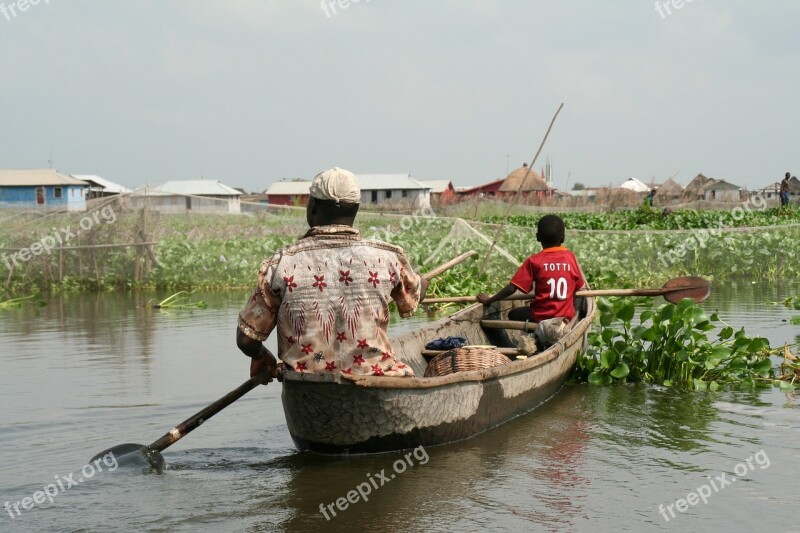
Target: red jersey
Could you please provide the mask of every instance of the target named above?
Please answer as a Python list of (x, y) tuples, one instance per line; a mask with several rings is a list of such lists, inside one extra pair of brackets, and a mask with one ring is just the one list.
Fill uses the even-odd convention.
[(571, 320), (575, 313), (573, 301), (573, 297), (576, 291), (585, 286), (584, 277), (573, 253), (564, 247), (560, 246), (545, 249), (540, 252), (529, 257), (520, 267), (509, 282), (525, 293), (534, 293), (534, 298), (531, 302), (531, 308), (532, 320), (537, 322), (556, 317), (564, 317)]

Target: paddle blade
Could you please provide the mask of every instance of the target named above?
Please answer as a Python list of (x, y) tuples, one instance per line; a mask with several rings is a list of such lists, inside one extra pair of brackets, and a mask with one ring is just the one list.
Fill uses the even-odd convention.
[(709, 297), (711, 290), (710, 284), (704, 278), (696, 276), (688, 276), (671, 279), (662, 288), (669, 291), (664, 294), (664, 299), (676, 305), (681, 299), (690, 298), (696, 303), (702, 302)]
[(110, 454), (112, 454), (117, 463), (121, 466), (147, 468), (151, 468), (159, 473), (166, 468), (166, 462), (161, 453), (145, 445), (133, 443), (127, 443), (110, 448), (97, 454), (90, 460), (90, 463), (102, 459)]

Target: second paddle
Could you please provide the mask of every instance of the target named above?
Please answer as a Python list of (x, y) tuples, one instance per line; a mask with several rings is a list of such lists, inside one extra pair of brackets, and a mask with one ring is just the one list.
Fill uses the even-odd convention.
[[(593, 290), (580, 290), (576, 292), (576, 296), (590, 297), (609, 296), (662, 296), (671, 303), (678, 303), (681, 299), (689, 298), (698, 303), (707, 299), (711, 291), (709, 283), (703, 278), (695, 276), (688, 276), (671, 279), (661, 288), (641, 289), (615, 289)], [(478, 301), (475, 296), (459, 296), (455, 297), (427, 298), (420, 303), (426, 304), (441, 303), (470, 303)], [(531, 294), (517, 294), (505, 299), (509, 300), (529, 300), (535, 297)]]

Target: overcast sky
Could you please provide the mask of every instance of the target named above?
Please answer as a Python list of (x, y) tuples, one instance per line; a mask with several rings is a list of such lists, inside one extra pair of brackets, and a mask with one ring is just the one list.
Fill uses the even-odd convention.
[(0, 168), (46, 168), (52, 151), (55, 168), (70, 174), (97, 174), (129, 186), (203, 177), (250, 190), (265, 189), (273, 180), (311, 176), (334, 165), (365, 173), (407, 172), (417, 179), (452, 179), (458, 187), (494, 180), (533, 157), (552, 115), (562, 100), (565, 104), (536, 169), (550, 156), (557, 188), (570, 189), (575, 182), (593, 185), (616, 184), (631, 176), (659, 182), (676, 173), (684, 185), (699, 172), (753, 188), (779, 180), (787, 170), (800, 175), (800, 2), (793, 0), (696, 0), (668, 10), (649, 0), (367, 0), (323, 9), (320, 0), (42, 0), (22, 13), (11, 0), (0, 0), (7, 8), (0, 16)]

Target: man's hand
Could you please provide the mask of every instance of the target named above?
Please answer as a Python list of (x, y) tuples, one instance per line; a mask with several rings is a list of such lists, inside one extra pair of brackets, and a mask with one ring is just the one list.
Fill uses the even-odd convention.
[(485, 293), (479, 293), (476, 297), (477, 301), (485, 306), (487, 306), (493, 303), (490, 296)]
[(425, 278), (421, 278), (420, 285), (420, 301), (424, 300), (424, 299), (426, 295), (429, 284), (429, 280)]
[(265, 385), (272, 381), (277, 374), (277, 361), (273, 355), (268, 351), (264, 350), (266, 352), (263, 358), (251, 360), (250, 371), (250, 376), (253, 377), (262, 373), (269, 372), (260, 381), (261, 384)]

